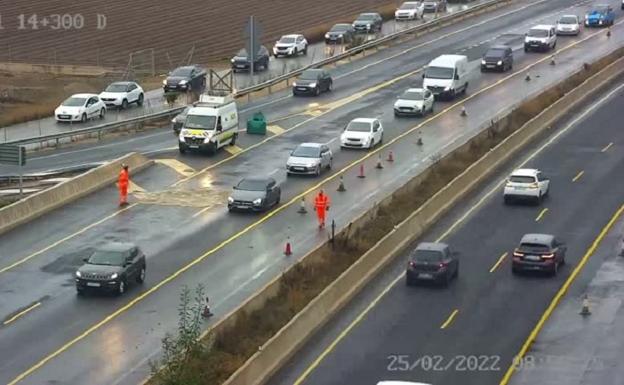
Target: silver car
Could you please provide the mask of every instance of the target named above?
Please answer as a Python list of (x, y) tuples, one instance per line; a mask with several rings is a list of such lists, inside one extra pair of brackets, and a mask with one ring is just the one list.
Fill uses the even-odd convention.
[(326, 144), (316, 143), (304, 143), (299, 145), (296, 149), (291, 152), (286, 164), (287, 174), (298, 174), (319, 176), (323, 169), (331, 169), (332, 166), (333, 156), (332, 152)]

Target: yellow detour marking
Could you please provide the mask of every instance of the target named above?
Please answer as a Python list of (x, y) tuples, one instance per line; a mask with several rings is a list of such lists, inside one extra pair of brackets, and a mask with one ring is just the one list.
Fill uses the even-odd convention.
[(159, 159), (154, 162), (167, 166), (172, 169), (178, 173), (186, 177), (192, 175), (195, 171), (193, 168), (180, 161), (176, 159)]
[(282, 128), (276, 125), (269, 125), (268, 127), (267, 125), (267, 130), (276, 135), (278, 135), (282, 134), (285, 130)]
[(224, 150), (233, 155), (239, 153), (243, 151), (242, 148), (239, 147), (235, 145), (229, 145), (222, 148), (224, 149)]

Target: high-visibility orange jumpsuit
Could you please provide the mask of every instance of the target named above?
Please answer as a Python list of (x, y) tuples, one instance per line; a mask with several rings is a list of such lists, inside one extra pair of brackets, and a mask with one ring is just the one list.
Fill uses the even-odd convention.
[(319, 228), (325, 227), (325, 216), (326, 212), (329, 208), (330, 204), (330, 199), (328, 195), (326, 195), (321, 189), (315, 198), (314, 205), (318, 220), (319, 224)]
[(118, 185), (120, 196), (120, 200), (119, 202), (120, 206), (128, 204), (127, 203), (127, 198), (129, 182), (129, 174), (127, 168), (122, 168), (121, 172), (119, 174), (118, 181)]

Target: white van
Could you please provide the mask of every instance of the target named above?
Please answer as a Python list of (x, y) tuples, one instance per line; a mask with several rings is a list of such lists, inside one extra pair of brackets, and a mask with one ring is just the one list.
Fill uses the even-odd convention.
[(441, 55), (429, 63), (425, 69), (423, 76), (423, 88), (428, 89), (437, 97), (448, 97), (453, 98), (460, 93), (465, 93), (468, 85), (468, 60), (466, 56), (462, 55)]
[(218, 149), (226, 145), (234, 145), (238, 135), (238, 117), (237, 106), (232, 96), (216, 96), (201, 94), (199, 102), (194, 103), (193, 107), (189, 109), (179, 135), (179, 152), (184, 153), (189, 150), (194, 150), (207, 151), (214, 154)]

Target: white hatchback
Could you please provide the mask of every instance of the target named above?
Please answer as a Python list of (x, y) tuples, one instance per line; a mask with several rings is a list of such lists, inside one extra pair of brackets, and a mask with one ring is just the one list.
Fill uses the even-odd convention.
[(404, 92), (396, 101), (394, 105), (394, 116), (411, 115), (419, 115), (423, 116), (428, 112), (433, 112), (434, 106), (434, 95), (430, 90), (419, 88), (411, 88)]
[(557, 35), (572, 35), (577, 36), (580, 32), (580, 21), (577, 15), (563, 15), (557, 22), (556, 27), (556, 31)]
[(504, 188), (504, 203), (510, 203), (514, 198), (519, 199), (529, 199), (534, 201), (539, 204), (543, 198), (547, 196), (549, 192), (549, 187), (550, 181), (539, 169), (517, 169), (510, 175)]
[(106, 108), (105, 103), (95, 94), (75, 94), (61, 103), (61, 105), (55, 110), (54, 115), (57, 122), (85, 122), (89, 119), (97, 117), (101, 119), (105, 118)]
[(353, 120), (349, 123), (340, 137), (341, 147), (346, 148), (367, 148), (369, 149), (382, 142), (383, 138), (383, 127), (381, 123), (378, 119), (370, 118), (358, 118)]

